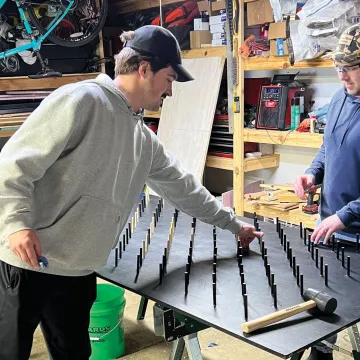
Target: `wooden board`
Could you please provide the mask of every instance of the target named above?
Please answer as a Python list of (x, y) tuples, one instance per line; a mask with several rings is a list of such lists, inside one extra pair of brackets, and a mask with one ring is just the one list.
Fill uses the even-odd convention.
[(280, 163), (280, 155), (278, 154), (274, 154), (270, 155), (266, 155), (259, 158), (246, 158), (244, 161), (244, 172), (248, 172), (258, 170), (266, 169), (276, 167), (278, 167)]
[(218, 98), (225, 60), (223, 57), (188, 59), (183, 60), (183, 64), (196, 80), (185, 83), (174, 83), (172, 97), (165, 100), (162, 108), (158, 131), (158, 137), (168, 151), (172, 152), (179, 159), (182, 166), (189, 170), (200, 180), (202, 179), (210, 138), (214, 115)]
[(250, 57), (246, 59), (244, 71), (248, 71), (271, 70), (283, 70), (287, 69), (291, 70), (295, 69), (314, 68), (330, 68), (334, 66), (331, 60), (319, 58), (308, 60), (296, 62), (293, 66), (290, 63), (288, 56), (275, 56), (265, 57), (258, 56), (254, 57)]
[(219, 46), (217, 47), (207, 47), (188, 50), (182, 51), (182, 55), (181, 55), (183, 59), (203, 58), (212, 57), (220, 57), (218, 56), (226, 57), (226, 46)]
[(59, 77), (32, 79), (23, 76), (13, 77), (0, 77), (0, 91), (23, 90), (51, 89), (57, 88), (61, 86), (66, 84), (73, 83), (84, 80), (93, 79), (97, 77), (100, 73), (83, 73), (81, 74), (64, 74), (63, 76)]
[(297, 197), (298, 196), (294, 193), (287, 192), (289, 193), (279, 195), (278, 199), (279, 199), (280, 202), (287, 203), (291, 202), (298, 203), (306, 202), (306, 200), (303, 200)]
[(216, 156), (212, 156), (208, 155), (206, 159), (206, 166), (209, 167), (227, 170), (233, 170), (233, 159), (231, 158), (225, 158)]
[(303, 133), (292, 131), (283, 131), (263, 130), (245, 128), (244, 131), (244, 142), (253, 142), (270, 144), (281, 145), (294, 146), (314, 148), (320, 148), (322, 144), (323, 140), (323, 135), (315, 133), (314, 134), (308, 133)]

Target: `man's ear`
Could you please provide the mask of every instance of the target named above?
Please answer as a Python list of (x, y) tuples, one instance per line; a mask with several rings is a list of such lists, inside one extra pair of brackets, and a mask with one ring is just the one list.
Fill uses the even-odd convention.
[(140, 77), (144, 78), (148, 76), (150, 71), (150, 64), (148, 62), (144, 61), (140, 63), (139, 70), (138, 70)]

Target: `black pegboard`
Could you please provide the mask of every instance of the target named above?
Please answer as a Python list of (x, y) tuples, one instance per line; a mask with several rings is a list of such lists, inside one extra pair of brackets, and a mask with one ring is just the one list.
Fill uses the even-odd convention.
[[(261, 245), (256, 239), (250, 246), (250, 253), (242, 256), (243, 275), (245, 280), (248, 306), (248, 321), (302, 302), (300, 286), (288, 259), (287, 241), (291, 250), (291, 261), (295, 255), (295, 269), (298, 265), (303, 278), (304, 290), (309, 287), (325, 291), (338, 300), (338, 306), (334, 315), (328, 316), (307, 312), (248, 334), (242, 333), (241, 326), (245, 319), (240, 269), (237, 257), (237, 243), (233, 234), (228, 231), (216, 228), (217, 257), (216, 262), (216, 304), (214, 308), (213, 289), (214, 253), (213, 226), (196, 220), (194, 243), (187, 295), (185, 297), (185, 274), (189, 253), (190, 236), (193, 218), (181, 212), (178, 215), (174, 236), (166, 266), (166, 271), (160, 284), (159, 265), (163, 263), (164, 248), (166, 248), (171, 220), (174, 215), (174, 208), (166, 203), (161, 212), (147, 252), (137, 277), (137, 258), (149, 228), (151, 220), (159, 203), (159, 198), (152, 196), (124, 250), (113, 250), (105, 267), (97, 272), (99, 276), (124, 288), (139, 294), (192, 317), (208, 325), (281, 357), (285, 358), (359, 321), (360, 317), (359, 295), (360, 291), (360, 256), (353, 247), (344, 247), (344, 268), (342, 264), (342, 253), (340, 244), (339, 259), (337, 259), (337, 246), (324, 246), (314, 247), (314, 259), (312, 259), (312, 248), (305, 245), (298, 228), (287, 227), (283, 229), (286, 239), (282, 246), (275, 224), (259, 223), (260, 228), (265, 234), (263, 239), (267, 260), (262, 256)], [(273, 272), (277, 290), (277, 308), (275, 308), (274, 299), (266, 272), (266, 261), (270, 266), (270, 280)], [(347, 256), (351, 257), (350, 278), (347, 274)], [(323, 259), (324, 271), (321, 277), (320, 270), (321, 255)], [(325, 263), (328, 269), (328, 282), (325, 286)], [(316, 267), (316, 253), (318, 253), (318, 267)], [(121, 244), (126, 231), (120, 237)], [(115, 262), (116, 252), (120, 258)], [(243, 218), (248, 222), (253, 220)]]

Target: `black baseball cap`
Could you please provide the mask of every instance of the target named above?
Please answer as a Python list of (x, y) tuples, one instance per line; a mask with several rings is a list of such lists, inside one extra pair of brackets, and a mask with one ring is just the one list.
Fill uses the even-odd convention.
[(176, 38), (170, 31), (160, 26), (150, 25), (146, 25), (135, 30), (134, 39), (126, 41), (125, 47), (129, 47), (141, 53), (146, 54), (153, 55), (168, 62), (172, 67), (178, 76), (176, 81), (183, 82), (194, 80), (194, 79), (184, 67), (182, 64), (180, 47)]

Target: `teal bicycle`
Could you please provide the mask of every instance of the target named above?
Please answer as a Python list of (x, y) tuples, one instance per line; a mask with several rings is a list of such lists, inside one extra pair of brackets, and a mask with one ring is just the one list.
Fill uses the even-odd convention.
[(17, 55), (25, 52), (29, 52), (39, 60), (42, 69), (37, 75), (29, 75), (30, 78), (42, 78), (47, 77), (62, 76), (62, 74), (49, 68), (45, 59), (45, 62), (40, 54), (40, 48), (45, 39), (46, 39), (57, 45), (68, 47), (77, 47), (82, 46), (91, 42), (98, 36), (105, 23), (108, 9), (108, 0), (21, 0), (17, 1), (9, 0), (0, 0), (0, 9), (3, 10), (5, 3), (15, 4), (19, 17), (14, 24), (14, 18), (10, 18), (2, 13), (0, 13), (0, 35), (1, 39), (0, 46), (0, 70), (7, 72), (15, 72), (19, 67), (19, 61)]

